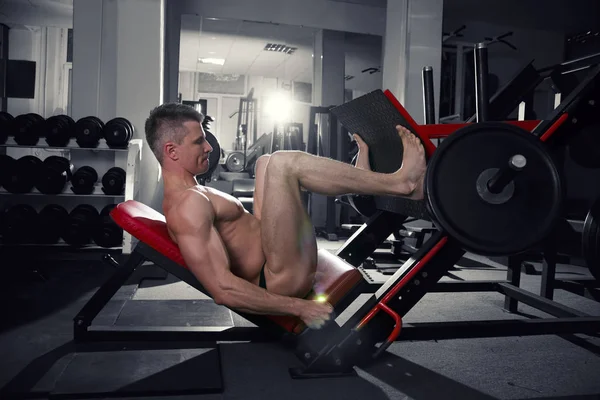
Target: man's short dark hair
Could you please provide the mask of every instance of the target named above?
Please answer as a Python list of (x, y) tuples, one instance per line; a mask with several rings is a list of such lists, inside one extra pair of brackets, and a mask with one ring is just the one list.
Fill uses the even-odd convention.
[(147, 143), (161, 165), (163, 161), (163, 148), (165, 143), (170, 142), (181, 144), (187, 133), (186, 128), (182, 125), (186, 122), (195, 121), (202, 124), (204, 117), (202, 114), (190, 106), (178, 103), (166, 103), (153, 109), (150, 114), (145, 123), (145, 131)]

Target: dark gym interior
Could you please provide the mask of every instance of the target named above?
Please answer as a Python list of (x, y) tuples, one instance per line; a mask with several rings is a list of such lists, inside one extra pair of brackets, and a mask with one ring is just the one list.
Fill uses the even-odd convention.
[[(0, 228), (0, 398), (233, 399), (600, 399), (600, 122), (600, 5), (597, 1), (353, 0), (189, 0), (0, 0)], [(281, 314), (232, 308), (197, 269), (203, 267), (175, 242), (164, 206), (169, 168), (159, 165), (146, 131), (150, 110), (171, 102), (201, 113), (199, 126), (212, 150), (201, 173), (191, 175), (200, 193), (217, 193), (258, 224), (265, 211), (263, 193), (273, 154), (303, 154), (386, 175), (405, 170), (406, 143), (395, 128), (400, 125), (422, 148), (426, 171), (422, 176), (422, 199), (354, 192), (328, 196), (295, 187), (317, 248), (312, 290), (292, 304), (331, 304), (331, 320), (315, 328), (300, 311)], [(249, 247), (258, 237), (247, 237)]]

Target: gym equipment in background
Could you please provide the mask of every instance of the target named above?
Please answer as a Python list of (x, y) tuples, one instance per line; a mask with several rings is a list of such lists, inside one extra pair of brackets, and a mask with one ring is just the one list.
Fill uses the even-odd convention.
[(65, 208), (57, 204), (48, 204), (39, 212), (37, 221), (38, 225), (36, 231), (38, 243), (47, 244), (54, 244), (58, 243), (65, 233), (65, 231), (69, 218), (69, 214)]
[(13, 132), (13, 122), (14, 118), (11, 114), (7, 112), (1, 111), (0, 114), (0, 145), (5, 144), (8, 138)]
[[(229, 118), (232, 118), (237, 112), (238, 118), (237, 125), (236, 138), (233, 144), (233, 150), (240, 151), (244, 154), (247, 154), (248, 136), (252, 136), (252, 142), (255, 143), (257, 139), (257, 125), (258, 121), (257, 110), (257, 106), (258, 100), (254, 98), (254, 88), (251, 88), (247, 96), (245, 97), (241, 97), (238, 111), (230, 115)], [(243, 164), (246, 164), (245, 159)]]
[(0, 187), (3, 187), (11, 175), (10, 170), (15, 167), (11, 166), (15, 161), (10, 155), (0, 154)]
[(65, 229), (62, 237), (65, 242), (73, 246), (81, 246), (90, 244), (92, 242), (94, 233), (100, 219), (100, 214), (94, 206), (87, 204), (80, 204), (73, 209), (69, 214)]
[(122, 195), (125, 187), (126, 179), (126, 172), (122, 168), (118, 167), (112, 167), (103, 175), (102, 180), (102, 191), (107, 195)]
[(109, 148), (126, 148), (133, 137), (134, 131), (133, 125), (126, 119), (121, 117), (112, 119), (106, 123), (102, 131), (102, 136), (105, 140)]
[(34, 156), (24, 156), (16, 160), (9, 163), (9, 169), (4, 177), (5, 180), (3, 186), (9, 192), (15, 194), (22, 194), (31, 192), (35, 185), (36, 180), (39, 174), (40, 169), (42, 165), (42, 161), (38, 158)]
[[(307, 140), (306, 151), (311, 154), (327, 157), (336, 160), (340, 160), (338, 153), (338, 129), (337, 116), (331, 112), (332, 107), (319, 107), (311, 106), (310, 111), (308, 136)], [(330, 196), (325, 196), (309, 193), (308, 196), (308, 213), (311, 217), (316, 213), (315, 208), (324, 206), (325, 210), (325, 219), (324, 224), (314, 222), (317, 234), (330, 240), (335, 241), (343, 233), (337, 221), (336, 199)], [(347, 150), (342, 149), (342, 154), (348, 154)]]
[(43, 135), (45, 130), (45, 122), (44, 118), (37, 114), (33, 113), (19, 115), (13, 119), (12, 124), (14, 132), (14, 140), (18, 145), (29, 146), (33, 146), (37, 144), (41, 135)]
[(582, 236), (582, 254), (586, 262), (588, 268), (596, 280), (600, 282), (600, 198), (595, 201), (587, 215), (584, 222)]
[(262, 135), (248, 148), (244, 158), (244, 153), (236, 151), (231, 152), (227, 155), (224, 167), (228, 172), (247, 172), (252, 176), (254, 176), (255, 164), (259, 157), (265, 154), (270, 154), (274, 152), (273, 147), (273, 133), (265, 134)]
[(31, 205), (25, 204), (17, 204), (4, 210), (2, 219), (4, 223), (0, 226), (2, 233), (3, 242), (14, 244), (21, 243), (35, 243), (36, 239), (36, 230), (32, 227), (37, 227), (38, 219), (38, 213)]
[(68, 158), (56, 156), (48, 156), (42, 163), (39, 168), (37, 176), (35, 180), (35, 186), (40, 193), (52, 195), (62, 193), (66, 185), (71, 180), (74, 167)]
[(90, 166), (83, 166), (75, 171), (71, 180), (72, 185), (71, 190), (76, 194), (86, 195), (94, 192), (95, 185), (98, 180), (98, 175), (96, 170)]
[(45, 120), (45, 140), (48, 145), (52, 147), (66, 147), (74, 136), (75, 132), (75, 121), (70, 117), (66, 115), (56, 115)]
[(305, 143), (303, 141), (303, 124), (294, 122), (292, 123), (286, 123), (282, 125), (283, 131), (279, 131), (280, 126), (276, 124), (274, 127), (272, 140), (271, 153), (280, 150), (296, 150), (305, 151), (306, 147)]
[(88, 116), (78, 120), (75, 125), (75, 135), (77, 144), (82, 148), (94, 148), (98, 147), (101, 138), (103, 138), (104, 124), (98, 117), (92, 116)]
[(104, 207), (101, 211), (97, 225), (93, 230), (92, 237), (94, 242), (99, 246), (107, 248), (120, 246), (123, 239), (123, 231), (110, 217), (110, 213), (117, 204), (112, 204)]

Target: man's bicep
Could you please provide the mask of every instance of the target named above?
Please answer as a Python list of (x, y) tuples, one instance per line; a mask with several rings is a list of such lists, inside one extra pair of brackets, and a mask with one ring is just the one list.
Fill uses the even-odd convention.
[(214, 227), (210, 226), (192, 233), (184, 233), (178, 236), (177, 239), (180, 251), (187, 266), (205, 288), (214, 298), (221, 289), (222, 280), (230, 274), (229, 261), (225, 248), (218, 233)]

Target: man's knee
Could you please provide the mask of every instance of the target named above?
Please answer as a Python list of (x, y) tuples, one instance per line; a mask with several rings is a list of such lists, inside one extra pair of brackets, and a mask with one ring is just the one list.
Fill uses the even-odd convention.
[(280, 173), (284, 172), (288, 174), (295, 172), (298, 165), (298, 159), (301, 155), (299, 151), (275, 151), (270, 157), (267, 166), (269, 173)]
[(270, 158), (271, 156), (270, 154), (266, 154), (261, 156), (256, 160), (255, 167), (255, 176), (259, 174), (264, 174)]

